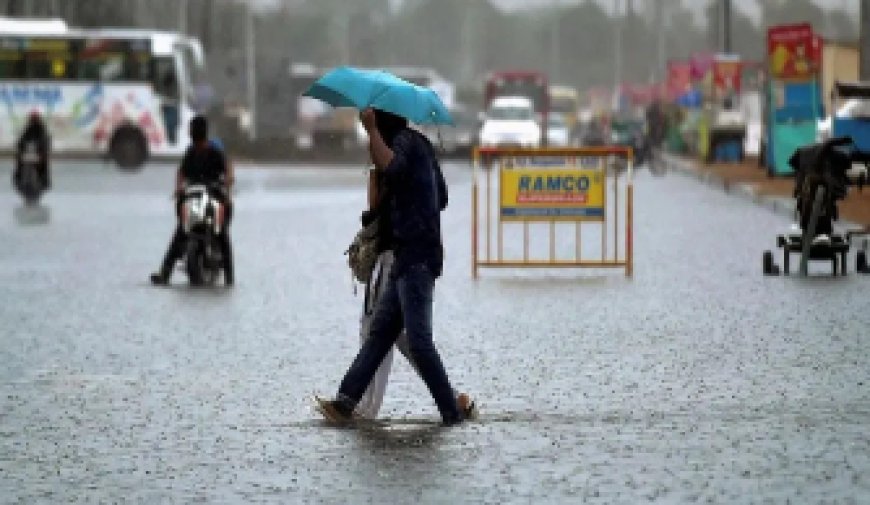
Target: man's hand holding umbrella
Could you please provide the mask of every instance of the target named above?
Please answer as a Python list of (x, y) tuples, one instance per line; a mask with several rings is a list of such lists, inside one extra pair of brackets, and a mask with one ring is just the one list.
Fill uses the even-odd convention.
[(394, 154), (390, 147), (386, 144), (377, 127), (375, 111), (371, 108), (366, 108), (360, 112), (360, 119), (369, 137), (369, 148), (372, 161), (377, 169), (383, 169), (389, 165), (393, 158)]

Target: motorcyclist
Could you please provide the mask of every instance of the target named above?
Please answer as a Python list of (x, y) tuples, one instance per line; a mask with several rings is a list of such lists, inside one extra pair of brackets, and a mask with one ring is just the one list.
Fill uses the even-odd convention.
[(41, 116), (38, 112), (35, 111), (30, 113), (27, 124), (24, 129), (16, 145), (14, 178), (16, 185), (21, 175), (23, 155), (29, 143), (35, 143), (40, 160), (37, 166), (39, 176), (44, 189), (49, 189), (51, 185), (49, 166), (50, 136)]
[(232, 285), (234, 281), (232, 252), (229, 231), (229, 225), (232, 215), (232, 202), (230, 196), (234, 178), (232, 166), (227, 160), (222, 150), (208, 140), (208, 121), (202, 116), (196, 116), (190, 121), (189, 132), (193, 144), (186, 151), (177, 174), (175, 191), (176, 201), (176, 214), (179, 219), (175, 232), (160, 269), (151, 275), (151, 282), (157, 285), (167, 285), (175, 264), (184, 253), (185, 236), (180, 220), (181, 207), (184, 187), (189, 184), (203, 184), (209, 187), (212, 196), (223, 204), (224, 210), (223, 229), (218, 238), (224, 263), (224, 278), (226, 286)]

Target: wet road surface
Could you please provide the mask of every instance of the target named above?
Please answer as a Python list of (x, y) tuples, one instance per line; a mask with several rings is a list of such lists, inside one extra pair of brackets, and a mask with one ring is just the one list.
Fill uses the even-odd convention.
[[(169, 289), (151, 288), (146, 277), (158, 265), (174, 225), (170, 194), (173, 172), (167, 164), (126, 175), (100, 163), (70, 162), (55, 167), (54, 189), (37, 209), (26, 209), (6, 184), (0, 191), (0, 503), (116, 502), (299, 503), (627, 503), (654, 502), (865, 503), (870, 495), (870, 430), (869, 277), (763, 278), (760, 252), (774, 247), (774, 236), (790, 224), (782, 217), (677, 175), (656, 179), (641, 171), (636, 181), (635, 274), (632, 280), (615, 271), (484, 271), (477, 282), (469, 279), (469, 169), (454, 163), (445, 168), (452, 200), (445, 215), (446, 273), (436, 286), (435, 338), (455, 386), (477, 397), (482, 419), (450, 430), (437, 427), (437, 412), (423, 384), (398, 357), (382, 414), (396, 420), (386, 428), (337, 429), (325, 426), (310, 407), (311, 393), (331, 394), (356, 351), (360, 295), (355, 296), (343, 253), (355, 230), (365, 198), (363, 167), (240, 168), (233, 235), (237, 284), (233, 289), (191, 290), (180, 272)], [(1, 165), (0, 181), (8, 181), (10, 167)]]

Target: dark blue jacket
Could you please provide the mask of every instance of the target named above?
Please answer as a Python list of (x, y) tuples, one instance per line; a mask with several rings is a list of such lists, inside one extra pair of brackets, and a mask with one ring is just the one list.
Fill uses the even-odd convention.
[(441, 238), (440, 213), (447, 205), (447, 191), (446, 184), (432, 145), (421, 133), (406, 128), (396, 136), (390, 147), (394, 154), (392, 161), (383, 171), (386, 181), (392, 243), (395, 255), (393, 271), (398, 276), (411, 265), (422, 263), (428, 266), (433, 275), (440, 276), (443, 264), (443, 250)]
[(223, 152), (209, 144), (203, 150), (193, 146), (188, 147), (182, 159), (180, 167), (180, 171), (182, 175), (189, 184), (219, 184), (224, 183), (227, 171), (227, 166), (226, 159)]

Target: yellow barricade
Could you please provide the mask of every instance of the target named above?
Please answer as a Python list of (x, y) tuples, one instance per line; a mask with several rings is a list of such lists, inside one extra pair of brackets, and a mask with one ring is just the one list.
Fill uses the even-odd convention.
[[(623, 268), (626, 276), (631, 276), (633, 267), (633, 152), (627, 147), (553, 148), (487, 148), (475, 148), (473, 155), (472, 210), (472, 277), (477, 278), (480, 267), (522, 268), (526, 267)], [(571, 235), (574, 242), (571, 257), (566, 257), (565, 248), (557, 249), (557, 238), (565, 235), (565, 226), (573, 228)], [(505, 246), (506, 235), (515, 235), (517, 225), (522, 227), (522, 254)], [(533, 254), (531, 248), (541, 242), (548, 243), (548, 254)], [(548, 236), (545, 240), (532, 239), (532, 233), (539, 232), (543, 225)], [(601, 235), (592, 247), (586, 239), (592, 234)], [(493, 235), (496, 241), (495, 255), (492, 248)], [(484, 194), (481, 200), (480, 189), (482, 184)]]

